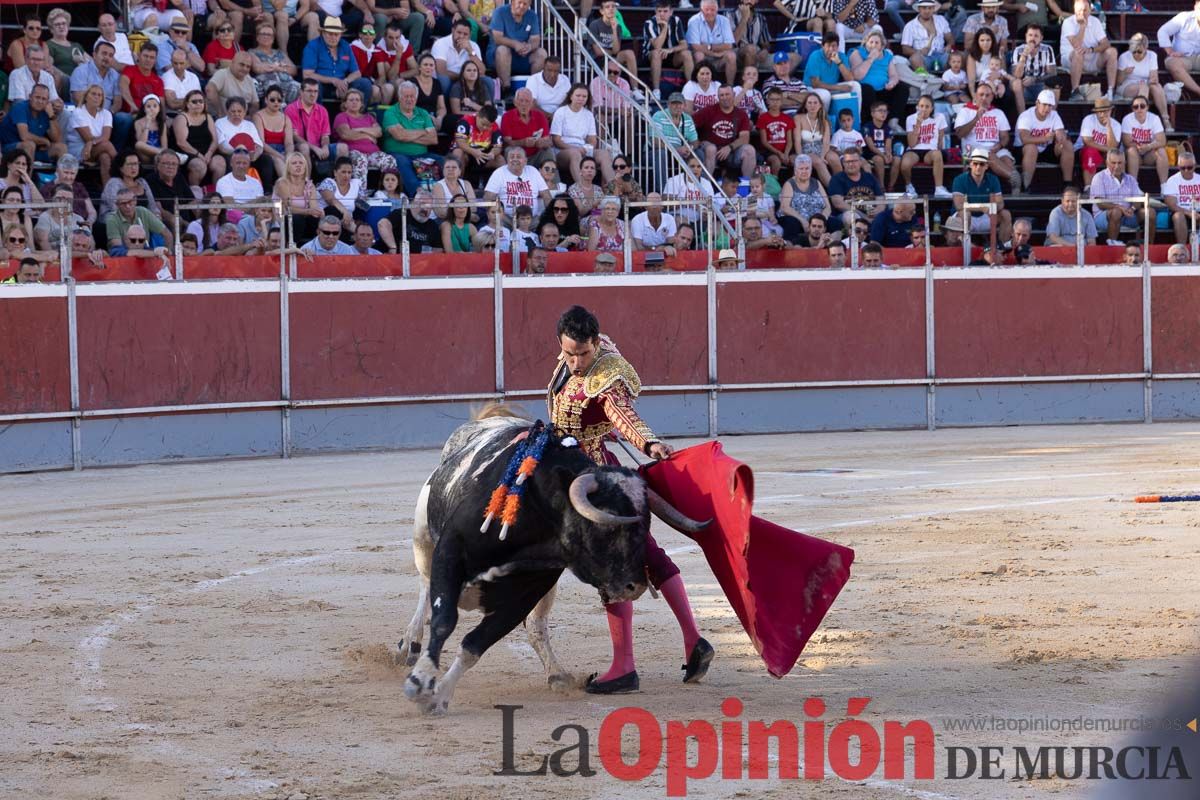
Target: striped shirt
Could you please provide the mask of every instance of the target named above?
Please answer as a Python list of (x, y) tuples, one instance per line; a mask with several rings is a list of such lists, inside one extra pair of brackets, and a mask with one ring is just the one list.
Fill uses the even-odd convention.
[[(667, 23), (668, 29), (663, 45), (663, 50), (671, 50), (684, 40), (684, 31), (682, 22), (679, 17), (672, 14)], [(642, 33), (643, 55), (648, 56), (653, 48), (653, 42), (662, 30), (655, 17), (651, 16), (644, 24)]]
[(1090, 196), (1093, 200), (1108, 200), (1123, 208), (1130, 208), (1130, 203), (1122, 202), (1124, 198), (1141, 196), (1143, 193), (1136, 180), (1128, 173), (1124, 173), (1120, 182), (1106, 168), (1096, 173), (1091, 183)]
[[(1035, 52), (1031, 54), (1025, 68), (1024, 77), (1032, 77), (1035, 83), (1043, 82), (1050, 68), (1057, 66), (1055, 55), (1052, 47), (1042, 42)], [(1029, 49), (1029, 45), (1021, 44), (1013, 51), (1013, 62), (1014, 68), (1024, 53)]]
[[(682, 118), (678, 126), (672, 121), (669, 111), (661, 110), (652, 115), (652, 121), (657, 127), (660, 137), (673, 148), (677, 148), (685, 142), (693, 143), (698, 140), (698, 134), (692, 117), (686, 113), (682, 113)], [(682, 130), (682, 139), (679, 135)]]

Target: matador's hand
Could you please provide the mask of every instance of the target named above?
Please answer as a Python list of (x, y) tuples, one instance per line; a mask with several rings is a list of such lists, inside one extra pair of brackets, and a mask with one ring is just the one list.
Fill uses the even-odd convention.
[(673, 454), (674, 450), (668, 444), (661, 442), (656, 442), (651, 444), (648, 450), (648, 455), (656, 460), (660, 460), (668, 458)]

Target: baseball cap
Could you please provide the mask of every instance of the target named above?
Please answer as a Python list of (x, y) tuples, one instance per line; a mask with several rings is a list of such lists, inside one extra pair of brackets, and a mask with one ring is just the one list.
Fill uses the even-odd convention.
[(616, 259), (614, 255), (610, 253), (603, 252), (596, 255), (595, 262), (616, 264)]
[(785, 63), (789, 61), (789, 57), (788, 53), (783, 51), (779, 51), (774, 54), (774, 63), (778, 64), (781, 63)]
[(1056, 106), (1057, 100), (1055, 94), (1052, 90), (1044, 89), (1037, 95), (1037, 102), (1054, 106)]
[(685, 96), (680, 92), (672, 92), (668, 98), (668, 103), (673, 103), (677, 102), (681, 103), (685, 102)]

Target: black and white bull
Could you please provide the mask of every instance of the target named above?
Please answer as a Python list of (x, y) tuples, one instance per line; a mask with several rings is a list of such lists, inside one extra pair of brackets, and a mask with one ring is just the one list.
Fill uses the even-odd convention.
[[(631, 470), (594, 464), (581, 450), (551, 437), (532, 476), (526, 481), (519, 516), (503, 541), (498, 538), (499, 520), (480, 533), (485, 508), (529, 422), (518, 418), (495, 416), (471, 422), (457, 429), (443, 447), (442, 460), (421, 490), (414, 516), (413, 555), (422, 580), (418, 607), (400, 645), (401, 654), (416, 665), (405, 686), (405, 695), (431, 713), (446, 711), (458, 680), (486, 651), (528, 617), (528, 638), (543, 664), (551, 687), (568, 688), (575, 681), (558, 663), (550, 645), (547, 619), (554, 600), (557, 580), (565, 568), (598, 590), (603, 603), (635, 599), (645, 591), (644, 546), (651, 511), (677, 529), (695, 531), (704, 525), (686, 518), (647, 488), (641, 478)], [(455, 628), (459, 609), (483, 611), (483, 620), (463, 638), (461, 651), (443, 678), (438, 676), (442, 647)], [(427, 617), (430, 621), (430, 636), (425, 653), (421, 653), (420, 637)]]

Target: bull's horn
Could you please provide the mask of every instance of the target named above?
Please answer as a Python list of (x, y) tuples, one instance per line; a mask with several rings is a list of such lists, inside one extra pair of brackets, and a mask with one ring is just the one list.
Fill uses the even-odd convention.
[(709, 526), (713, 520), (700, 522), (687, 517), (647, 486), (646, 490), (650, 511), (673, 528), (683, 533), (695, 533), (701, 531)]
[(631, 524), (639, 521), (640, 516), (623, 516), (610, 513), (594, 506), (587, 495), (599, 489), (599, 481), (593, 473), (584, 473), (575, 478), (569, 486), (569, 499), (575, 510), (584, 518), (599, 525), (608, 526), (617, 526)]

